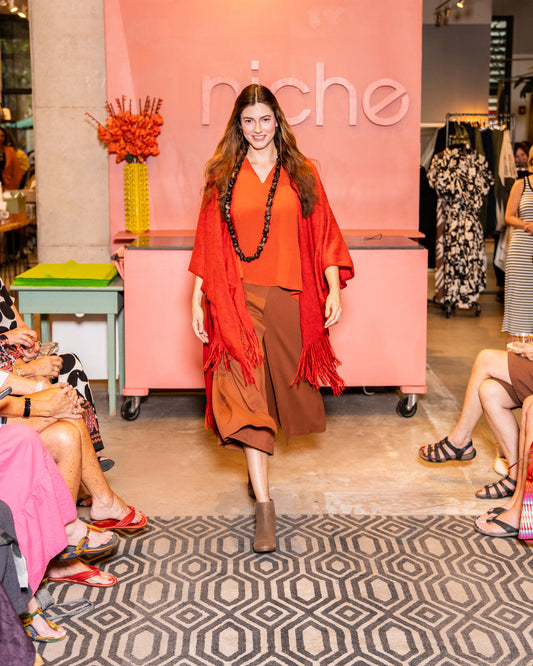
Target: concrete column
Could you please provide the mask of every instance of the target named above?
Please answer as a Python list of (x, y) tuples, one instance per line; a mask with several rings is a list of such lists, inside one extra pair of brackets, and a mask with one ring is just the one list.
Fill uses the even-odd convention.
[(106, 148), (98, 141), (95, 128), (84, 115), (86, 111), (102, 122), (105, 118), (106, 78), (104, 28), (104, 0), (30, 0), (30, 36), (32, 52), (32, 81), (37, 190), (38, 250), (40, 262), (62, 262), (71, 259), (80, 262), (109, 262), (109, 216), (108, 165)]

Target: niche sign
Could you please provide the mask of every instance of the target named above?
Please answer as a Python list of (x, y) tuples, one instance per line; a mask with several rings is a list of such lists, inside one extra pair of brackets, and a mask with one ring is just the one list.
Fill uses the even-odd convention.
[[(373, 124), (385, 127), (395, 125), (403, 119), (409, 109), (409, 97), (406, 89), (399, 81), (389, 78), (381, 78), (369, 84), (361, 94), (361, 108), (365, 117)], [(315, 126), (325, 125), (325, 99), (327, 90), (333, 86), (340, 86), (346, 91), (348, 107), (348, 126), (356, 126), (358, 121), (358, 92), (353, 84), (345, 77), (325, 77), (325, 67), (323, 62), (316, 62), (315, 91)], [(207, 126), (211, 124), (210, 112), (212, 91), (219, 86), (230, 86), (237, 96), (244, 86), (238, 81), (232, 78), (203, 76), (202, 84), (201, 124)], [(268, 86), (275, 95), (283, 88), (290, 87), (300, 92), (302, 96), (311, 94), (312, 90), (305, 81), (294, 77), (285, 77), (275, 81)], [(293, 126), (303, 123), (313, 112), (307, 105), (298, 114), (286, 119)], [(251, 83), (259, 83), (259, 61), (251, 60)], [(306, 105), (306, 98), (302, 98), (302, 103)]]

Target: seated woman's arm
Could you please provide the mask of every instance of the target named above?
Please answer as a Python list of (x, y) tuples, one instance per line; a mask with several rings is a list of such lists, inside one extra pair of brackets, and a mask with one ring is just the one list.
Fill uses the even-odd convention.
[(76, 391), (69, 384), (61, 383), (53, 387), (45, 380), (38, 382), (20, 377), (0, 370), (0, 389), (11, 387), (14, 393), (20, 393), (23, 397), (10, 395), (0, 401), (0, 415), (14, 418), (28, 416), (28, 408), (32, 416), (38, 416), (58, 418), (81, 418), (83, 411), (80, 407), (80, 399)]
[(5, 373), (6, 376), (2, 384), (0, 383), (1, 388), (11, 387), (13, 394), (19, 396), (25, 396), (51, 387), (52, 385), (48, 379), (41, 377), (37, 379), (31, 379), (24, 376), (20, 376), (17, 374), (12, 372), (10, 373)]
[(13, 418), (30, 417), (28, 416), (51, 417), (55, 419), (68, 418), (78, 419), (82, 417), (82, 410), (79, 405), (79, 399), (75, 390), (68, 385), (64, 384), (40, 391), (29, 396), (21, 397), (10, 395), (0, 401), (0, 415)]

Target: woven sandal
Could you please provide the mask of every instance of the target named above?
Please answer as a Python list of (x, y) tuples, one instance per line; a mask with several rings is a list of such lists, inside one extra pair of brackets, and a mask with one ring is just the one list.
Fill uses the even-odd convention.
[(469, 461), (476, 457), (476, 450), (473, 448), (471, 454), (465, 455), (465, 451), (472, 447), (472, 440), (465, 446), (461, 448), (455, 446), (445, 437), (440, 442), (433, 444), (427, 445), (427, 452), (424, 452), (424, 447), (420, 447), (418, 454), (420, 458), (427, 462), (434, 463), (442, 463), (455, 460), (460, 461)]
[(57, 560), (62, 561), (66, 561), (77, 558), (81, 556), (89, 556), (101, 554), (113, 550), (116, 546), (119, 540), (117, 535), (113, 534), (111, 539), (106, 543), (100, 546), (92, 547), (89, 546), (89, 531), (97, 531), (101, 532), (106, 531), (92, 525), (87, 525), (87, 531), (84, 537), (80, 540), (76, 546), (69, 545), (60, 553), (56, 557)]
[(62, 640), (66, 637), (65, 635), (53, 638), (40, 636), (33, 626), (33, 620), (36, 616), (40, 616), (44, 618), (49, 627), (56, 631), (61, 627), (47, 619), (39, 606), (33, 613), (27, 613), (21, 616), (21, 619), (25, 630), (28, 635), (33, 641), (47, 643), (57, 642)]
[[(513, 496), (516, 486), (516, 480), (512, 479), (508, 476), (505, 477), (491, 484), (486, 485), (481, 489), (476, 491), (475, 494), (477, 498), (482, 499), (495, 500)], [(492, 490), (496, 494), (491, 494)]]

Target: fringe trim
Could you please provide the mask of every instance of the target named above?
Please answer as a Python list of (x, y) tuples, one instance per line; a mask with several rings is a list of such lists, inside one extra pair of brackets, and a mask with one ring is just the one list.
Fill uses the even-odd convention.
[[(255, 384), (254, 369), (260, 365), (264, 360), (257, 343), (257, 338), (253, 329), (251, 332), (243, 328), (241, 331), (241, 340), (246, 358), (239, 360), (244, 380), (246, 384)], [(212, 374), (219, 363), (223, 362), (228, 371), (230, 362), (235, 358), (224, 346), (221, 341), (211, 345), (206, 356), (203, 368), (204, 374)], [(205, 419), (204, 423), (206, 430), (211, 429), (216, 436), (220, 436), (219, 435), (214, 416), (211, 397), (209, 397), (206, 404)], [(211, 376), (209, 381), (213, 381)]]
[[(258, 347), (255, 331), (250, 332), (243, 329), (241, 331), (241, 339), (245, 355), (245, 359), (237, 359), (241, 366), (244, 380), (246, 384), (255, 384), (254, 369), (262, 363), (264, 359)], [(211, 345), (204, 363), (203, 369), (204, 373), (215, 369), (219, 363), (223, 362), (227, 370), (229, 370), (230, 361), (236, 358), (229, 350), (224, 347), (223, 343), (220, 341)]]
[(345, 383), (338, 373), (337, 368), (341, 363), (334, 353), (329, 338), (328, 334), (322, 334), (319, 338), (307, 346), (302, 351), (296, 375), (290, 385), (299, 384), (302, 380), (306, 380), (317, 389), (321, 386), (330, 386), (335, 396), (339, 396), (343, 391), (345, 387)]

